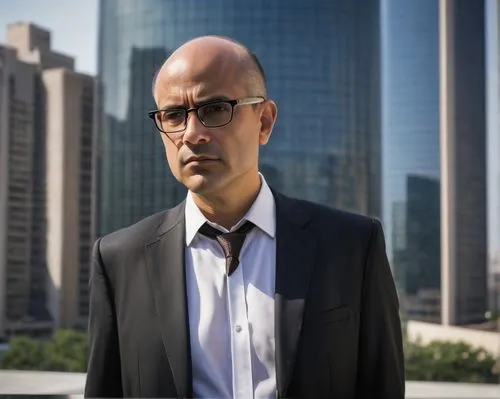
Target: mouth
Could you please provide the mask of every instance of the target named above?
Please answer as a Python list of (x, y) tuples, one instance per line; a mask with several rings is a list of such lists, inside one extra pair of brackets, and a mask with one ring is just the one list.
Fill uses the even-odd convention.
[(216, 161), (219, 159), (217, 158), (206, 156), (190, 156), (185, 162), (186, 165), (192, 163), (202, 163), (207, 162)]

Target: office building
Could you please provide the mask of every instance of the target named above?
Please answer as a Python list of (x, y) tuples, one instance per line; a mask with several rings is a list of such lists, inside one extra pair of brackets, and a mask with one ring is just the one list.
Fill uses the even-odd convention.
[(160, 136), (146, 116), (147, 111), (155, 108), (151, 92), (151, 82), (156, 71), (176, 47), (193, 37), (210, 34), (228, 36), (241, 42), (257, 54), (266, 71), (270, 97), (277, 102), (279, 115), (270, 143), (262, 149), (260, 169), (272, 187), (289, 195), (307, 199), (328, 205), (372, 215), (380, 215), (380, 129), (379, 0), (315, 0), (307, 2), (290, 0), (239, 2), (215, 0), (209, 2), (187, 1), (156, 1), (107, 0), (100, 2), (99, 71), (103, 93), (99, 149), (99, 235), (105, 234), (133, 223), (148, 215), (172, 206), (185, 199), (185, 189), (176, 182), (169, 170)]
[(442, 291), (442, 324), (466, 324), (482, 321), (487, 307), (487, 235), (486, 206), (486, 113), (485, 14), (484, 1), (450, 0), (440, 0), (440, 76), (441, 162), (442, 184), (441, 193)]
[(56, 326), (86, 326), (88, 311), (88, 289), (90, 258), (93, 235), (92, 230), (92, 153), (94, 106), (94, 78), (62, 68), (45, 70), (42, 76), (47, 95), (46, 179), (47, 256), (51, 282), (55, 287), (49, 287), (48, 301)]
[(423, 1), (418, 3), (411, 0), (382, 0), (381, 6), (382, 22), (382, 90), (383, 96), (382, 133), (383, 185), (383, 220), (387, 238), (388, 253), (396, 280), (404, 316), (408, 318), (436, 322), (440, 322), (440, 170), (439, 137), (439, 4), (435, 1)]
[(91, 224), (92, 208), (91, 193), (93, 169), (94, 97), (94, 78), (74, 72), (74, 59), (51, 50), (51, 33), (30, 23), (14, 23), (7, 27), (7, 44), (0, 47), (0, 184), (2, 188), (0, 192), (0, 337), (18, 333), (47, 334), (55, 328), (85, 325), (88, 311), (88, 296), (87, 292), (91, 245), (94, 235)]
[(387, 232), (389, 256), (394, 270), (404, 318), (453, 325), (473, 324), (483, 321), (487, 306), (486, 272), (487, 268), (486, 217), (486, 144), (484, 2), (461, 0), (421, 1), (404, 0), (398, 1), (382, 0), (382, 58), (383, 116), (382, 120), (383, 184), (383, 220)]

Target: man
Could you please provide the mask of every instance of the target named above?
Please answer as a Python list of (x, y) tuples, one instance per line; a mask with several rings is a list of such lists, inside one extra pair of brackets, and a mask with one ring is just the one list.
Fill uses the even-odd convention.
[(383, 233), (379, 221), (290, 198), (270, 189), (258, 168), (259, 147), (269, 141), (277, 115), (277, 105), (267, 97), (265, 78), (259, 62), (245, 47), (227, 38), (203, 37), (188, 42), (175, 51), (163, 65), (154, 81), (153, 92), (158, 110), (150, 113), (161, 135), (172, 174), (189, 189), (186, 200), (178, 206), (145, 219), (136, 224), (99, 239), (94, 246), (90, 293), (90, 354), (85, 395), (89, 397), (121, 396), (144, 397), (224, 397), (399, 398), (404, 398), (404, 371), (398, 301), (386, 255)]

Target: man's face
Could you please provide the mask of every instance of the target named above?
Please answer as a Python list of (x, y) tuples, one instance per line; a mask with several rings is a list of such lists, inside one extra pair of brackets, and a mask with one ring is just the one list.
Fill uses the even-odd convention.
[[(260, 144), (266, 144), (269, 138), (270, 132), (262, 131), (262, 114), (266, 104), (235, 106), (232, 121), (227, 125), (213, 128), (205, 127), (199, 120), (195, 111), (189, 113), (186, 128), (183, 133), (161, 134), (170, 168), (174, 176), (191, 191), (198, 194), (216, 194), (238, 179), (243, 179), (258, 169), (258, 152)], [(173, 108), (189, 108), (196, 107), (212, 100), (223, 98), (231, 100), (249, 97), (251, 93), (238, 81), (239, 76), (232, 64), (222, 59), (207, 65), (192, 63), (185, 59), (180, 59), (172, 62), (160, 72), (155, 89), (155, 97), (158, 109)]]

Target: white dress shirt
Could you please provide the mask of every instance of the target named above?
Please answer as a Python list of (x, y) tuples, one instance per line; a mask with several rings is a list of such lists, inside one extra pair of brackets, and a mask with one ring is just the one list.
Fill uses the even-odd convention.
[[(240, 264), (232, 275), (227, 278), (225, 256), (218, 242), (200, 234), (198, 230), (207, 220), (195, 204), (190, 191), (187, 196), (185, 212), (186, 232), (186, 260), (188, 304), (193, 380), (193, 392), (196, 397), (221, 398), (265, 398), (276, 397), (274, 308), (276, 245), (275, 236), (276, 224), (274, 196), (261, 174), (261, 189), (250, 210), (230, 231), (237, 230), (247, 219), (256, 226), (248, 233), (240, 253)], [(229, 232), (224, 227), (208, 222), (223, 232)]]

